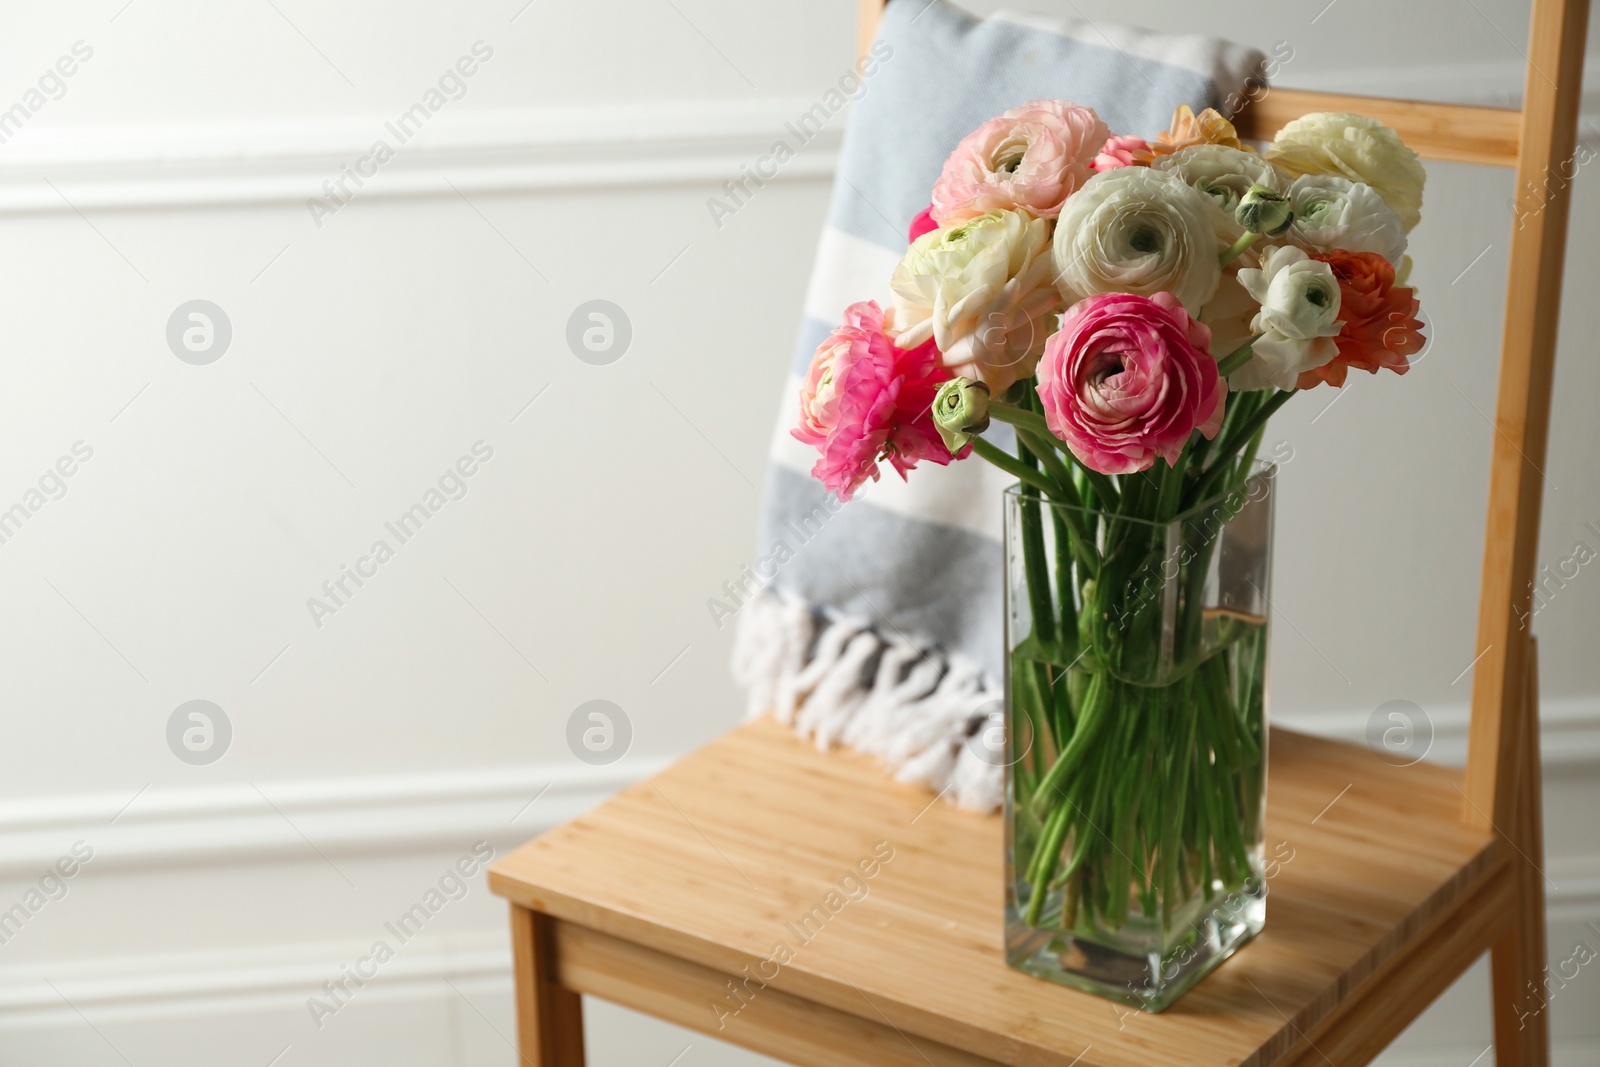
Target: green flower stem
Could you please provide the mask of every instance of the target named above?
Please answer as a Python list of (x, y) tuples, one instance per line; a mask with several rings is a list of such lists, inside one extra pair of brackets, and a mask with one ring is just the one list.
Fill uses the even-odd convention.
[(1114, 853), (1109, 859), (1110, 877), (1108, 884), (1109, 908), (1106, 918), (1111, 925), (1120, 926), (1126, 921), (1133, 877), (1134, 828), (1139, 814), (1140, 767), (1137, 759), (1146, 727), (1144, 721), (1147, 707), (1142, 688), (1130, 687), (1125, 694), (1130, 698), (1123, 710), (1123, 728), (1117, 765), (1121, 768), (1114, 792), (1109, 841)]
[(1119, 492), (1108, 476), (1084, 466), (1050, 430), (1044, 418), (1037, 413), (999, 401), (991, 401), (988, 409), (991, 418), (1028, 430), (1050, 445), (1059, 453), (1071, 458), (1077, 469), (1082, 471), (1099, 498), (1099, 507), (1115, 510)]
[(1063, 930), (1070, 930), (1076, 925), (1082, 889), (1082, 864), (1072, 866), (1071, 872), (1065, 881), (1060, 925)]
[[(1073, 575), (1074, 554), (1081, 547), (1092, 556), (1092, 551), (1085, 537), (1075, 533), (1069, 528), (1068, 515), (1074, 515), (1081, 529), (1082, 517), (1067, 509), (1052, 506), (1051, 512), (1056, 560), (1056, 582), (1057, 606), (1063, 650), (1075, 655), (1079, 624)], [(1062, 694), (1057, 709), (1070, 715), (1071, 707), (1067, 692), (1066, 678), (1061, 679)], [(1085, 571), (1089, 570), (1091, 564), (1085, 563)]]
[(1219, 447), (1214, 449), (1210, 464), (1195, 486), (1190, 490), (1185, 499), (1185, 507), (1191, 507), (1205, 499), (1206, 494), (1224, 471), (1231, 471), (1234, 454), (1240, 451), (1275, 412), (1297, 393), (1293, 390), (1280, 390), (1231, 431)]
[[(1045, 468), (1042, 474), (1035, 466), (1009, 454), (983, 437), (972, 437), (974, 453), (1025, 483), (1052, 498), (1075, 508), (1082, 506), (1071, 472), (1060, 459), (1060, 453), (1046, 442), (1055, 440), (1038, 415), (1004, 405), (992, 404), (991, 414), (996, 407), (1006, 407), (1008, 411), (1024, 417), (1038, 420), (1038, 426), (1044, 429), (1043, 436), (1017, 426), (1019, 441)], [(1069, 510), (1065, 516), (1073, 528), (1072, 549), (1091, 575), (1098, 573), (1100, 561), (1093, 547), (1094, 541), (1082, 524), (1081, 513)], [(1004, 417), (996, 415), (1002, 421), (1010, 421)]]
[(1224, 266), (1241, 255), (1253, 245), (1260, 235), (1256, 233), (1246, 232), (1220, 256), (1220, 264)]
[[(1053, 645), (1056, 639), (1056, 621), (1051, 600), (1038, 492), (1030, 486), (1023, 486), (1020, 508), (1021, 533), (1029, 603), (1034, 633), (1041, 645), (1047, 647)], [(1048, 687), (1041, 685), (1041, 705), (1047, 701)]]
[(1110, 717), (1113, 700), (1103, 673), (1096, 673), (1092, 678), (1080, 712), (1077, 727), (1068, 743), (1036, 788), (1031, 803), (1037, 813), (1046, 813), (1059, 799), (1057, 795), (1065, 781), (1083, 761)]
[(1030, 410), (998, 400), (990, 400), (989, 411), (991, 418), (1016, 426), (1025, 427), (1038, 433), (1054, 438), (1043, 416)]
[(1178, 842), (1184, 838), (1184, 824), (1189, 791), (1188, 787), (1195, 722), (1195, 716), (1186, 712), (1188, 688), (1186, 683), (1180, 689), (1175, 710), (1180, 724), (1178, 745), (1169, 753), (1166, 780), (1173, 783), (1172, 808), (1162, 826), (1162, 854), (1167, 863), (1164, 879), (1163, 923), (1169, 922), (1175, 901), (1187, 895), (1184, 891)]
[(1063, 462), (1058, 451), (1049, 444), (1047, 439), (1027, 428), (1019, 426), (1014, 428), (1019, 441), (1036, 458), (1058, 487), (1061, 501), (1074, 507), (1082, 507), (1070, 470)]
[(1206, 459), (1212, 446), (1227, 438), (1231, 429), (1254, 411), (1265, 394), (1261, 391), (1249, 391), (1242, 393), (1230, 393), (1227, 399), (1223, 422), (1216, 439), (1208, 440), (1197, 433), (1191, 439), (1189, 463), (1190, 469), (1196, 476), (1204, 469)]
[(1041, 824), (1039, 840), (1040, 846), (1031, 858), (1027, 868), (1027, 877), (1031, 883), (1041, 882), (1040, 873), (1048, 864), (1049, 849), (1045, 846), (1051, 838), (1058, 836), (1058, 824), (1068, 821), (1071, 806), (1063, 804), (1051, 811)]
[(1204, 698), (1200, 702), (1204, 712), (1208, 714), (1210, 720), (1208, 724), (1217, 752), (1217, 762), (1231, 768), (1239, 765), (1241, 757), (1237, 726), (1233, 720), (1231, 705), (1226, 689), (1226, 681), (1218, 676), (1218, 671), (1222, 666), (1220, 659), (1214, 657), (1203, 665), (1198, 673)]
[(1049, 884), (1059, 863), (1061, 851), (1070, 825), (1069, 815), (1070, 811), (1069, 805), (1064, 803), (1053, 812), (1047, 821), (1040, 842), (1040, 852), (1030, 878), (1033, 891), (1029, 900), (1025, 918), (1029, 925), (1036, 926), (1040, 923), (1043, 910), (1049, 896)]
[[(1026, 716), (1032, 737), (1036, 739), (1043, 737), (1048, 724), (1042, 721), (1042, 700), (1037, 691), (1037, 678), (1033, 662), (1025, 657), (1015, 655), (1011, 661), (1011, 685), (1010, 704), (1013, 715)], [(1030, 796), (1037, 776), (1030, 760), (1023, 760), (1016, 763), (1012, 768), (1019, 789), (1026, 787)], [(1052, 738), (1059, 748), (1060, 738)]]
[(1176, 513), (1182, 490), (1184, 473), (1187, 465), (1187, 455), (1181, 453), (1176, 464), (1161, 471), (1155, 518), (1157, 522), (1169, 523)]
[(1247, 477), (1256, 457), (1263, 439), (1266, 426), (1263, 422), (1257, 429), (1246, 446), (1235, 466), (1234, 479), (1240, 481)]
[[(1080, 793), (1087, 789), (1091, 794), (1081, 803), (1069, 796), (1063, 802), (1071, 806), (1077, 822), (1073, 856), (1069, 866), (1068, 885), (1080, 891), (1072, 899), (1071, 917), (1063, 913), (1063, 927), (1068, 928), (1076, 922), (1080, 901), (1086, 908), (1090, 917), (1103, 908), (1098, 902), (1106, 873), (1107, 837), (1101, 830), (1113, 789), (1112, 774), (1096, 774), (1088, 786), (1081, 785), (1083, 776), (1076, 778)], [(1092, 762), (1098, 766), (1109, 766), (1114, 760), (1115, 751), (1114, 740), (1109, 734), (1099, 747)]]
[(1211, 860), (1211, 831), (1209, 813), (1212, 806), (1209, 802), (1209, 794), (1212, 787), (1209, 780), (1206, 748), (1205, 744), (1197, 744), (1188, 756), (1194, 763), (1193, 773), (1195, 784), (1193, 792), (1196, 801), (1194, 809), (1195, 821), (1192, 839), (1200, 861), (1200, 878), (1204, 899), (1209, 902), (1213, 896), (1213, 868)]
[(1076, 489), (1071, 472), (1060, 459), (1059, 453), (1030, 431), (1019, 426), (1015, 430), (1020, 443), (1034, 455), (1059, 489), (1057, 496), (1061, 503), (1067, 505), (1066, 509), (1053, 509), (1054, 513), (1069, 525), (1072, 535), (1070, 541), (1072, 550), (1092, 576), (1099, 572), (1099, 559), (1093, 547), (1093, 540), (1083, 526), (1082, 504)]
[(1239, 347), (1218, 361), (1218, 371), (1221, 376), (1226, 378), (1245, 364), (1253, 354), (1253, 344), (1257, 338), (1253, 337)]
[(1048, 494), (1055, 493), (1057, 488), (1036, 469), (1031, 468), (982, 437), (973, 437), (971, 443), (976, 454), (1025, 483)]
[[(1042, 646), (1054, 645), (1056, 636), (1056, 622), (1051, 601), (1045, 550), (1039, 489), (1024, 484), (1021, 490), (1021, 500), (1019, 509), (1028, 594), (1035, 635)], [(1038, 459), (1019, 440), (1017, 448), (1017, 459), (1027, 469), (1038, 469)], [(1053, 708), (1049, 707), (1052, 695), (1047, 684), (1040, 684), (1041, 705), (1050, 721), (1055, 722)]]

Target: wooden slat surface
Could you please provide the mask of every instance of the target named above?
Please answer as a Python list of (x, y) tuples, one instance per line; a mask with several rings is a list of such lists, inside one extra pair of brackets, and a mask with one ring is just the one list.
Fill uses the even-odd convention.
[(1302, 1040), (1278, 1067), (1325, 1067), (1330, 1062), (1342, 1067), (1360, 1067), (1378, 1056), (1395, 1039), (1483, 953), (1483, 946), (1496, 940), (1515, 921), (1515, 879), (1509, 866), (1500, 866), (1497, 875), (1485, 880), (1454, 909), (1437, 917), (1428, 930), (1408, 943), (1403, 951), (1386, 962), (1372, 978), (1361, 984), (1352, 983), (1331, 1013), (1313, 1029), (1305, 1032)]
[[(574, 924), (558, 923), (556, 934), (560, 980), (577, 992), (600, 997), (804, 1067), (989, 1067), (993, 1061), (919, 1037), (914, 1042), (882, 1020), (843, 1013), (785, 993), (776, 982), (764, 988), (752, 982), (753, 997), (735, 1017), (719, 1018), (708, 1005), (730, 1003), (726, 974)], [(864, 999), (861, 1006), (871, 1016), (870, 1005)]]
[[(1391, 768), (1365, 749), (1274, 731), (1268, 811), (1268, 849), (1288, 857), (1270, 882), (1267, 931), (1165, 1013), (1148, 1016), (1012, 971), (1002, 962), (1001, 820), (955, 810), (920, 790), (895, 784), (863, 757), (817, 752), (774, 723), (758, 720), (741, 728), (494, 864), (490, 878), (495, 893), (606, 937), (556, 967), (564, 982), (627, 1002), (627, 983), (598, 962), (621, 941), (725, 977), (759, 966), (781, 941), (797, 954), (754, 1000), (778, 992), (905, 1035), (999, 1063), (1091, 1067), (1183, 1067), (1269, 1063), (1291, 1052), (1361, 981), (1378, 972), (1461, 898), (1504, 876), (1491, 836), (1459, 824), (1460, 774), (1431, 765)], [(790, 929), (882, 841), (895, 855), (807, 944)], [(723, 1036), (758, 1048), (756, 1029), (790, 1026), (785, 1012), (751, 1009), (730, 1021)], [(708, 999), (699, 1025), (715, 1033), (716, 1012)], [(664, 1003), (637, 1004), (694, 1026)]]
[(1308, 113), (1325, 111), (1357, 113), (1380, 120), (1397, 131), (1403, 141), (1423, 158), (1510, 167), (1516, 165), (1521, 127), (1521, 112), (1512, 109), (1425, 102), (1313, 92), (1283, 88), (1270, 88), (1246, 105), (1233, 119), (1242, 138), (1269, 142), (1283, 125)]
[(1526, 139), (1517, 168), (1506, 307), (1493, 435), (1472, 697), (1464, 816), (1471, 825), (1508, 827), (1511, 822), (1517, 764), (1502, 756), (1519, 732), (1527, 680), (1528, 624), (1539, 539), (1555, 360), (1584, 60), (1589, 0), (1535, 0), (1525, 87)]
[(583, 1067), (585, 1060), (581, 1000), (575, 991), (561, 984), (556, 974), (555, 919), (514, 904), (511, 908), (511, 930), (514, 966), (520, 980), (516, 983), (516, 1009), (521, 1057), (528, 1067)]

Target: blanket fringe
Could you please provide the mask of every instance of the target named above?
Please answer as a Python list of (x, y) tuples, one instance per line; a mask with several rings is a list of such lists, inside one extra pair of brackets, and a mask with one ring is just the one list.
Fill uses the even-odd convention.
[(863, 620), (826, 613), (795, 597), (767, 589), (754, 596), (739, 612), (732, 667), (736, 679), (748, 689), (748, 715), (770, 714), (825, 751), (840, 744), (876, 757), (892, 768), (895, 778), (946, 795), (961, 808), (988, 812), (1000, 808), (1004, 792), (1002, 695), (988, 684), (977, 664), (929, 644), (921, 646), (899, 635), (885, 635)]

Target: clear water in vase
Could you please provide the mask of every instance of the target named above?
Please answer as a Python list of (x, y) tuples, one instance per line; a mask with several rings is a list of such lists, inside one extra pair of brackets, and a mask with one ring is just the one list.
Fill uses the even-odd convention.
[[(1272, 473), (1269, 468), (1229, 494), (1162, 524), (1142, 523), (1086, 509), (1064, 517), (1065, 507), (1012, 491), (1007, 502), (1008, 647), (1007, 956), (1013, 967), (1154, 1011), (1166, 1007), (1261, 928), (1265, 920), (1266, 664)], [(1092, 574), (1068, 542), (1067, 529), (1095, 538), (1097, 566)]]

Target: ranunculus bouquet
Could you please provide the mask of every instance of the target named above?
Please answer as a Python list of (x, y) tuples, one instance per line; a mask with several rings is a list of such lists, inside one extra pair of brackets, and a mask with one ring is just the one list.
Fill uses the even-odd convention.
[[(976, 454), (1019, 480), (1007, 505), (1010, 608), (1008, 700), (1011, 959), (1021, 967), (1159, 1009), (1261, 924), (1217, 911), (1219, 900), (1264, 898), (1261, 817), (1264, 789), (1265, 557), (1248, 593), (1230, 603), (1218, 570), (1245, 551), (1217, 533), (1272, 476), (1256, 462), (1266, 420), (1300, 390), (1344, 385), (1349, 369), (1403, 373), (1424, 344), (1406, 255), (1407, 233), (1419, 221), (1424, 174), (1416, 156), (1389, 127), (1355, 114), (1311, 114), (1291, 123), (1259, 154), (1217, 112), (1179, 108), (1170, 129), (1151, 139), (1111, 133), (1093, 109), (1057, 99), (1018, 105), (972, 131), (949, 156), (891, 280), (887, 303), (857, 302), (816, 353), (802, 390), (796, 437), (821, 453), (813, 473), (845, 501), (890, 462), (902, 476), (923, 461), (943, 465)], [(1154, 961), (1141, 983), (1068, 963), (1075, 951)], [(983, 436), (995, 422), (1012, 427), (1014, 451)]]

